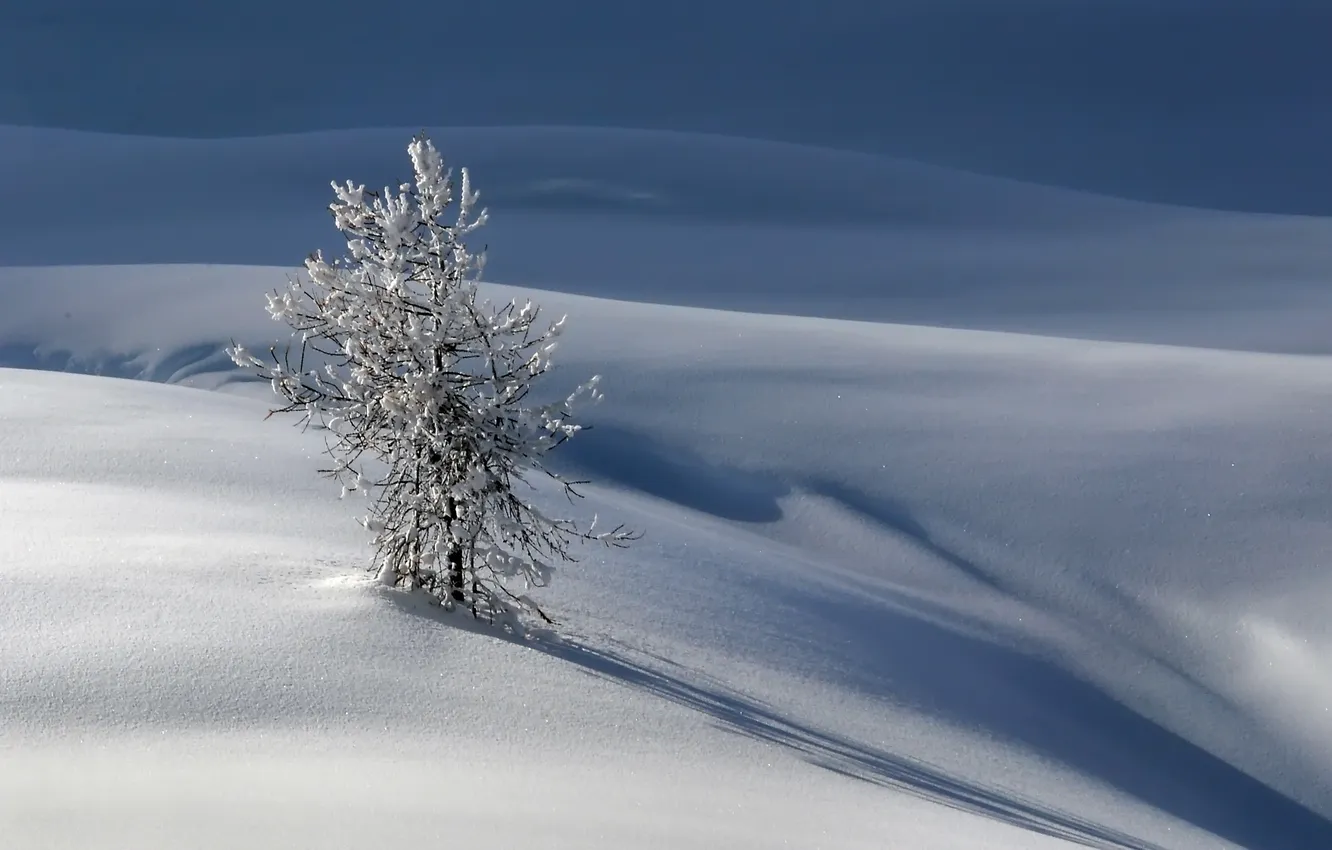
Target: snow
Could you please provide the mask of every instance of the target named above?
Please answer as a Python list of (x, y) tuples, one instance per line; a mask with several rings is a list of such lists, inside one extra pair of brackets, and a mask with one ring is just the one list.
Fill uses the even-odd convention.
[[(1128, 0), (1092, 2), (1041, 0), (831, 0), (816, 6), (800, 0), (714, 0), (704, 17), (679, 4), (627, 5), (617, 0), (557, 4), (536, 0), (459, 4), (448, 11), (448, 61), (426, 62), (415, 38), (377, 42), (373, 74), (348, 73), (346, 39), (367, 27), (366, 7), (355, 0), (201, 0), (182, 6), (162, 0), (45, 0), (37, 7), (12, 2), (0, 7), (0, 123), (84, 128), (170, 136), (236, 136), (355, 126), (528, 125), (560, 121), (595, 127), (665, 128), (794, 141), (921, 158), (940, 164), (1117, 194), (1226, 208), (1332, 213), (1332, 176), (1324, 165), (1332, 128), (1325, 101), (1332, 60), (1325, 43), (1332, 12), (1323, 0)], [(379, 0), (374, 14), (414, 31), (431, 27), (410, 0)], [(554, 174), (551, 186), (577, 185), (577, 175)]]
[[(1327, 336), (1319, 318), (1332, 308), (1324, 282), (1332, 261), (1332, 225), (1318, 217), (1240, 214), (1137, 203), (958, 172), (909, 161), (801, 146), (694, 134), (569, 127), (431, 129), (450, 164), (468, 166), (493, 217), (481, 236), (494, 247), (486, 268), (488, 280), (616, 299), (751, 311), (1298, 353), (1327, 352)], [(191, 268), (144, 271), (149, 283), (169, 274), (197, 279), (198, 296), (214, 307), (228, 296), (203, 283), (224, 263), (298, 267), (313, 248), (343, 249), (327, 212), (332, 178), (382, 187), (403, 178), (403, 143), (416, 129), (368, 129), (227, 140), (154, 139), (50, 129), (0, 127), (0, 183), (26, 202), (0, 208), (0, 265), (19, 266), (181, 263)], [(6, 286), (55, 287), (33, 307), (0, 316), (9, 325), (36, 308), (54, 320), (79, 306), (66, 273), (34, 268)], [(87, 226), (69, 236), (66, 193), (50, 191), (51, 175), (77, 189)], [(142, 303), (147, 324), (158, 309), (187, 310), (191, 306), (160, 298)], [(135, 284), (135, 298), (155, 292)]]
[[(1326, 367), (1328, 228), (1326, 221), (1150, 207), (893, 163), (852, 167), (911, 185), (957, 210), (1000, 210), (987, 220), (764, 222), (755, 207), (709, 217), (522, 209), (528, 230), (598, 233), (586, 256), (530, 257), (552, 292), (489, 286), (496, 297), (521, 292), (568, 319), (550, 391), (597, 372), (607, 399), (560, 455), (566, 471), (594, 478), (584, 510), (644, 531), (644, 541), (561, 570), (541, 601), (563, 623), (556, 634), (521, 642), (370, 582), (365, 534), (334, 486), (316, 477), (322, 440), (265, 416), (267, 387), (242, 380), (220, 350), (230, 339), (259, 350), (278, 332), (262, 305), (309, 246), (299, 220), (265, 220), (297, 253), (286, 267), (244, 238), (216, 241), (202, 260), (254, 265), (184, 264), (158, 228), (180, 214), (150, 198), (118, 199), (160, 209), (89, 233), (78, 260), (63, 259), (41, 233), (3, 231), (0, 275), (0, 368), (0, 392), (0, 834), (15, 847), (407, 847), (437, 841), (564, 847), (1054, 847), (1307, 849), (1332, 845), (1332, 629), (1327, 622), (1332, 374)], [(355, 145), (399, 155), (411, 133), (370, 132), (203, 143), (5, 130), (6, 144), (34, 132), (67, 163), (222, 163), (270, 175), (307, 145), (329, 160), (319, 179), (362, 178)], [(972, 287), (845, 278), (837, 268), (885, 269), (902, 245), (917, 269), (940, 270), (982, 251)], [(722, 230), (740, 236), (738, 248), (707, 242), (671, 269), (679, 286), (654, 291), (654, 255), (636, 246)], [(487, 169), (473, 169), (494, 217), (493, 263), (541, 244), (500, 228), (505, 207), (487, 195)], [(707, 139), (644, 135), (640, 150), (707, 161)], [(775, 172), (821, 153), (736, 142), (736, 157), (768, 151)], [(508, 138), (513, 161), (550, 146), (544, 130), (456, 138)], [(810, 259), (741, 259), (800, 232)], [(243, 218), (239, 188), (209, 214)], [(580, 178), (616, 181), (589, 156)], [(605, 243), (620, 279), (590, 261)], [(568, 149), (616, 140), (587, 130)], [(1022, 272), (1045, 265), (1052, 277), (1038, 287)], [(833, 245), (832, 270), (809, 278)]]

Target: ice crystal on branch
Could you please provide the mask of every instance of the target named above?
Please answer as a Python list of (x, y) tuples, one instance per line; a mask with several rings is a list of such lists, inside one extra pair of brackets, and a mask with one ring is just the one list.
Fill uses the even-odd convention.
[(344, 493), (360, 491), (370, 499), (365, 524), (374, 533), (375, 569), (383, 582), (423, 590), (451, 605), (464, 605), (477, 615), (516, 624), (522, 610), (545, 617), (527, 591), (547, 584), (556, 563), (571, 559), (570, 546), (581, 540), (622, 546), (636, 536), (620, 527), (604, 532), (545, 514), (515, 490), (533, 470), (549, 477), (574, 498), (576, 485), (544, 467), (543, 456), (580, 430), (573, 417), (578, 402), (599, 400), (596, 376), (557, 403), (537, 404), (528, 399), (532, 385), (548, 371), (563, 322), (543, 323), (540, 309), (529, 301), (495, 305), (477, 298), (485, 254), (470, 251), (464, 240), (487, 221), (464, 168), (456, 181), (432, 143), (422, 134), (408, 145), (415, 180), (378, 194), (354, 183), (333, 184), (335, 199), (329, 208), (346, 242), (346, 256), (330, 262), (318, 251), (305, 262), (306, 273), (268, 297), (268, 313), (293, 328), (294, 344), (264, 360), (233, 344), (231, 359), (268, 380), (285, 405), (272, 412), (293, 412), (326, 429), (332, 467), (322, 472), (340, 482)]

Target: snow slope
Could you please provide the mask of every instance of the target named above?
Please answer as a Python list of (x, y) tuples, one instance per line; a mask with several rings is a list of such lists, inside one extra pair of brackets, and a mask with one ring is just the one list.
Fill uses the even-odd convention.
[[(346, 512), (311, 476), (313, 442), (259, 421), (258, 405), (217, 395), (98, 379), (4, 371), (3, 633), (6, 649), (0, 715), (6, 718), (0, 818), (9, 846), (58, 847), (292, 847), (413, 846), (441, 838), (564, 847), (880, 846), (885, 836), (920, 847), (952, 847), (966, 835), (1007, 847), (1056, 846), (1045, 834), (1118, 835), (1092, 816), (1129, 806), (1087, 780), (1075, 783), (1092, 800), (1036, 800), (1030, 785), (1050, 774), (974, 730), (950, 730), (876, 689), (863, 695), (821, 667), (828, 658), (850, 661), (820, 628), (847, 611), (868, 615), (885, 601), (831, 583), (808, 607), (797, 599), (799, 556), (707, 522), (647, 499), (616, 497), (616, 512), (651, 529), (653, 541), (632, 555), (570, 571), (556, 601), (578, 643), (519, 646), (373, 590), (356, 577), (364, 553)], [(931, 738), (943, 756), (968, 767), (948, 770), (907, 756)], [(1159, 827), (1148, 814), (1120, 819)], [(729, 584), (748, 580), (758, 594)]]
[[(1332, 214), (1332, 175), (1325, 166), (1332, 130), (1326, 99), (1332, 70), (1325, 34), (1332, 30), (1332, 8), (1323, 0), (915, 0), (737, 0), (629, 5), (617, 0), (554, 4), (540, 0), (508, 0), (452, 5), (438, 22), (410, 0), (378, 0), (372, 14), (358, 0), (117, 0), (43, 0), (0, 4), (0, 123), (181, 136), (228, 136), (448, 122), (466, 125), (572, 124), (685, 130), (775, 139), (890, 154), (1105, 193), (1235, 209)], [(359, 32), (386, 32), (373, 51), (373, 73), (347, 67)], [(432, 46), (386, 34), (431, 32)]]
[[(499, 282), (655, 303), (1285, 352), (1326, 352), (1332, 225), (1320, 218), (1232, 214), (1134, 203), (951, 171), (917, 163), (801, 146), (678, 133), (559, 127), (443, 129), (433, 133), (447, 157), (470, 168), (494, 216), (485, 236), (494, 249), (487, 276)], [(326, 212), (329, 180), (354, 177), (373, 186), (399, 179), (409, 129), (367, 130), (225, 140), (158, 139), (0, 126), (0, 183), (24, 201), (0, 208), (0, 265), (194, 263), (297, 266), (314, 247), (336, 247)], [(44, 311), (75, 309), (85, 296), (44, 299), (21, 289), (51, 285), (52, 276), (17, 281), (7, 273), (0, 283), (6, 304), (25, 297)], [(0, 314), (0, 324), (27, 321), (27, 307)], [(84, 224), (71, 228), (66, 209), (76, 197)]]
[[(1332, 846), (1332, 677), (1326, 616), (1332, 377), (1322, 352), (1325, 223), (1144, 207), (885, 164), (883, 189), (909, 177), (950, 210), (923, 239), (913, 218), (795, 224), (735, 213), (766, 240), (819, 232), (851, 250), (898, 238), (941, 264), (991, 239), (1021, 263), (1050, 260), (1032, 245), (1063, 245), (1070, 264), (1090, 238), (1156, 276), (1081, 278), (1043, 336), (994, 330), (1043, 318), (1020, 274), (995, 277), (992, 305), (961, 289), (923, 293), (937, 317), (970, 330), (847, 320), (857, 293), (869, 318), (886, 318), (900, 289), (803, 281), (782, 304), (758, 272), (733, 278), (729, 298), (759, 312), (713, 311), (697, 278), (657, 293), (637, 281), (538, 297), (571, 317), (559, 380), (604, 373), (607, 400), (562, 460), (597, 480), (585, 507), (644, 529), (646, 541), (628, 552), (595, 552), (560, 575), (547, 600), (566, 623), (558, 635), (523, 644), (438, 614), (360, 580), (366, 553), (349, 506), (315, 478), (319, 439), (263, 419), (263, 387), (235, 380), (215, 351), (229, 337), (254, 345), (273, 337), (261, 296), (285, 271), (252, 265), (0, 268), (0, 366), (70, 368), (226, 391), (0, 368), (0, 764), (0, 833), (23, 846), (413, 846), (435, 839), (576, 847), (1094, 847), (1295, 850)], [(1227, 279), (1237, 300), (1214, 311), (1215, 282), (1161, 253), (1177, 221), (1254, 259)], [(676, 217), (650, 211), (606, 221), (656, 239), (723, 226), (700, 210)], [(548, 209), (515, 202), (536, 226), (601, 226), (569, 200)], [(245, 162), (282, 162), (273, 140), (217, 144)], [(167, 213), (119, 219), (146, 254)], [(89, 157), (116, 146), (104, 138), (70, 136)], [(165, 169), (177, 144), (122, 140), (129, 152), (154, 144)], [(238, 196), (208, 215), (243, 220)], [(12, 258), (28, 238), (9, 234), (0, 245)], [(181, 161), (215, 162), (185, 145)], [(1264, 263), (1290, 263), (1282, 284)], [(256, 262), (236, 243), (229, 262)]]

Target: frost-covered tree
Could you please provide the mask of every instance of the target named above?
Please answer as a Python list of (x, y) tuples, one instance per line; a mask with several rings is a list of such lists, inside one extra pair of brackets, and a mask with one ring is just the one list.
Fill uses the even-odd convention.
[(556, 403), (536, 404), (528, 398), (535, 382), (548, 372), (563, 321), (539, 325), (540, 309), (530, 302), (495, 305), (477, 297), (485, 253), (470, 252), (464, 240), (487, 221), (464, 168), (456, 184), (433, 144), (422, 134), (408, 145), (415, 180), (378, 194), (361, 185), (333, 183), (335, 199), (329, 208), (348, 248), (345, 257), (330, 262), (317, 251), (285, 290), (269, 296), (268, 313), (292, 327), (294, 339), (280, 355), (275, 346), (266, 361), (234, 344), (228, 351), (236, 364), (254, 369), (286, 403), (271, 413), (299, 413), (301, 423), (325, 427), (332, 467), (321, 472), (370, 500), (364, 523), (374, 535), (374, 569), (384, 583), (427, 591), (448, 606), (463, 605), (476, 615), (516, 624), (522, 610), (549, 619), (527, 592), (548, 583), (555, 562), (571, 559), (571, 545), (584, 540), (622, 547), (635, 536), (621, 527), (605, 532), (547, 515), (535, 505), (525, 476), (538, 471), (553, 480), (572, 501), (578, 482), (564, 479), (543, 464), (544, 455), (580, 430), (572, 417), (577, 402), (599, 400), (596, 376)]

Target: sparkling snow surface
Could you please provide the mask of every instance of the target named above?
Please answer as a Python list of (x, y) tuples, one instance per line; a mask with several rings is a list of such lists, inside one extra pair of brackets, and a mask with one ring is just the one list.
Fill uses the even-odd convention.
[[(323, 233), (317, 216), (326, 179), (363, 175), (369, 150), (398, 151), (408, 134), (387, 131), (201, 143), (2, 130), (0, 152), (21, 150), (29, 165), (118, 175), (88, 189), (112, 220), (70, 243), (80, 262), (138, 265), (69, 266), (55, 234), (72, 226), (56, 214), (0, 238), (0, 267), (0, 846), (58, 848), (533, 846), (603, 848), (1188, 848), (1307, 850), (1332, 846), (1332, 628), (1325, 613), (1332, 586), (1332, 369), (1328, 369), (1332, 227), (1325, 221), (1149, 207), (861, 158), (846, 167), (825, 206), (843, 208), (868, 179), (887, 204), (894, 184), (945, 211), (931, 219), (861, 210), (857, 221), (772, 222), (764, 198), (717, 213), (610, 212), (567, 199), (546, 207), (509, 195), (523, 226), (507, 230), (495, 198), (494, 262), (540, 270), (557, 238), (585, 233), (580, 252), (552, 250), (539, 303), (570, 316), (552, 392), (599, 371), (607, 398), (560, 461), (597, 482), (577, 509), (642, 528), (646, 539), (627, 551), (589, 550), (543, 597), (563, 626), (524, 642), (368, 583), (357, 506), (316, 475), (323, 441), (265, 416), (267, 387), (239, 380), (219, 350), (231, 338), (255, 348), (276, 336), (261, 297), (289, 272), (273, 265), (145, 265), (186, 259), (160, 227), (189, 228), (184, 201), (137, 181), (177, 160), (202, 171), (180, 190), (207, 199), (206, 168), (273, 176), (310, 148), (322, 171), (276, 199), (262, 228), (245, 216), (267, 202), (218, 171), (223, 202), (206, 210), (196, 260), (266, 264), (286, 241), (291, 268)], [(617, 150), (662, 185), (748, 143), (640, 134), (629, 148), (619, 134), (582, 132), (578, 172), (544, 136), (460, 131), (457, 139), (494, 152), (494, 171), (616, 185)], [(757, 145), (748, 160), (815, 185), (820, 151)], [(937, 285), (893, 276), (897, 247), (918, 270), (957, 273)], [(120, 216), (108, 185), (125, 180)]]

